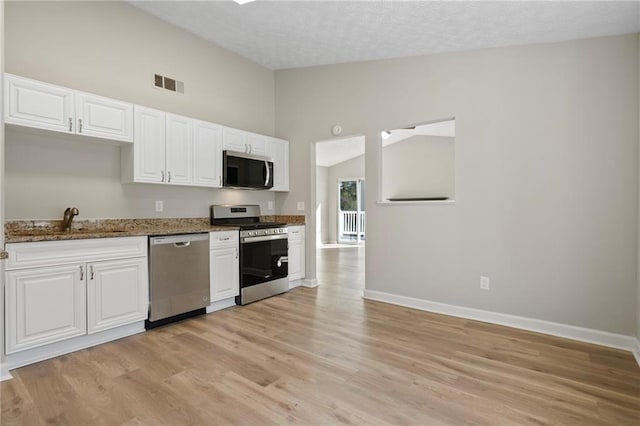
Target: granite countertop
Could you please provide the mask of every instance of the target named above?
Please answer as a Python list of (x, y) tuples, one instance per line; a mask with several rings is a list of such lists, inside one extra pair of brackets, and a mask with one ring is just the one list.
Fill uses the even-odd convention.
[[(210, 225), (210, 218), (176, 218), (172, 219), (102, 219), (74, 221), (70, 232), (61, 231), (62, 225), (62, 220), (33, 220), (9, 221), (5, 223), (5, 243), (49, 241), (138, 236), (145, 236), (237, 230), (238, 227)], [(304, 216), (277, 216), (261, 216), (262, 221), (277, 221), (293, 225), (304, 224)], [(0, 252), (0, 260), (2, 257), (4, 252)]]

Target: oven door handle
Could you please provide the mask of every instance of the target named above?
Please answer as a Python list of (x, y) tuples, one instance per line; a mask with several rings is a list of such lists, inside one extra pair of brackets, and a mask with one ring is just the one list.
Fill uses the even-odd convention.
[(288, 263), (289, 261), (288, 256), (283, 256), (279, 258), (277, 262), (277, 266), (278, 268), (282, 267), (282, 263)]
[(288, 236), (285, 234), (280, 234), (278, 235), (257, 236), (255, 237), (243, 237), (241, 240), (242, 243), (248, 243), (266, 241), (279, 240), (284, 239), (288, 239)]

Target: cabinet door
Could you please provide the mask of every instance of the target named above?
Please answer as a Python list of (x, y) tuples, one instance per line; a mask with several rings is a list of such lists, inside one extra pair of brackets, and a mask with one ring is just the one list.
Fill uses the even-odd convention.
[(86, 307), (85, 264), (72, 264), (67, 266), (45, 267), (11, 271), (6, 272), (5, 302), (6, 322), (5, 326), (6, 346), (6, 353), (9, 354), (86, 334)]
[(222, 127), (215, 124), (194, 120), (194, 152), (193, 156), (194, 174), (194, 178), (193, 182), (195, 185), (213, 187), (222, 187)]
[(165, 113), (161, 111), (135, 105), (134, 110), (134, 182), (162, 183), (166, 181), (165, 170)]
[(129, 259), (88, 263), (87, 268), (87, 325), (89, 334), (100, 332), (105, 330), (147, 319), (148, 307), (148, 271), (146, 258), (133, 258)]
[(269, 156), (273, 159), (274, 167), (274, 171), (273, 188), (270, 190), (277, 191), (289, 191), (289, 145), (288, 141), (274, 138), (269, 138), (268, 144), (269, 150)]
[(268, 137), (262, 135), (251, 133), (247, 133), (247, 139), (248, 153), (254, 155), (267, 156), (267, 143)]
[(69, 133), (75, 133), (75, 128), (73, 123), (74, 109), (74, 94), (73, 90), (16, 76), (5, 74), (4, 91), (4, 101), (5, 123)]
[(301, 279), (305, 277), (305, 230), (304, 226), (291, 226), (289, 229), (289, 246), (288, 255), (289, 259), (288, 270), (289, 281)]
[(229, 298), (239, 295), (239, 271), (238, 246), (234, 247), (216, 248), (210, 251), (210, 282), (211, 302), (213, 302)]
[(82, 92), (76, 92), (76, 106), (77, 134), (82, 134), (88, 136), (131, 142), (133, 141), (133, 104)]
[(172, 114), (166, 114), (166, 161), (167, 183), (177, 185), (190, 185), (193, 181), (193, 120), (189, 118)]
[(248, 152), (247, 137), (247, 132), (241, 130), (230, 128), (223, 127), (223, 150), (229, 150), (239, 152)]

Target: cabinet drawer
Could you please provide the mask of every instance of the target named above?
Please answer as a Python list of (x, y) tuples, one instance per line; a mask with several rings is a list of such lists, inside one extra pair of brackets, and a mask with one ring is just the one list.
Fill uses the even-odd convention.
[(239, 232), (235, 230), (233, 231), (225, 231), (211, 232), (209, 240), (210, 240), (210, 249), (224, 247), (232, 246), (234, 247), (238, 245), (239, 239)]
[(10, 270), (43, 266), (112, 259), (147, 256), (147, 237), (125, 237), (75, 240), (17, 243), (6, 243), (6, 250), (9, 254), (6, 264), (6, 270)]
[(297, 241), (301, 240), (305, 238), (305, 226), (289, 226), (288, 229), (288, 239), (291, 241)]

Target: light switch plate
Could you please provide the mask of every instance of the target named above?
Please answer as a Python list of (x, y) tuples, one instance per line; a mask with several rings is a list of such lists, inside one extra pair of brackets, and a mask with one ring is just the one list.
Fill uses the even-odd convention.
[(304, 206), (304, 201), (301, 201), (297, 202), (297, 210), (300, 211), (304, 211), (305, 207)]
[(158, 212), (162, 212), (163, 210), (163, 201), (161, 200), (156, 200), (155, 203), (155, 211)]
[(268, 210), (273, 210), (273, 203), (272, 201), (268, 201)]

